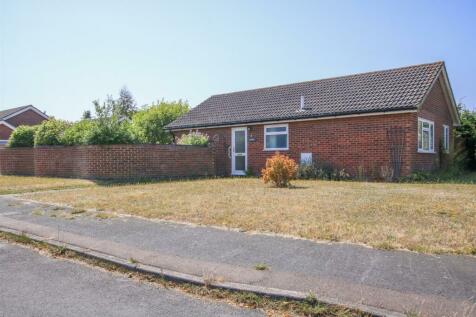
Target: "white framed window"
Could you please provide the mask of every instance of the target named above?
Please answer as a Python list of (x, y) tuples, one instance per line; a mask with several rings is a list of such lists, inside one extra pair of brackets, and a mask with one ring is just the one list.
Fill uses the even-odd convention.
[(450, 133), (449, 126), (447, 125), (443, 125), (443, 139), (442, 146), (443, 144), (443, 149), (447, 154), (449, 151)]
[(288, 150), (289, 137), (288, 128), (288, 124), (279, 124), (275, 125), (264, 125), (264, 150)]
[(418, 152), (427, 153), (434, 153), (434, 122), (426, 119), (418, 118)]

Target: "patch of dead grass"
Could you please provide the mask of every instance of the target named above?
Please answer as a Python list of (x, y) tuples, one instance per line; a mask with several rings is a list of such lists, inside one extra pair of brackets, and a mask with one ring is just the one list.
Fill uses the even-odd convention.
[(83, 187), (96, 185), (93, 182), (88, 180), (72, 179), (59, 178), (39, 177), (15, 176), (0, 176), (0, 195), (11, 194), (40, 191)]
[(49, 203), (69, 204), (75, 208), (103, 210), (169, 220), (238, 228), (248, 231), (261, 231), (285, 234), (316, 240), (345, 241), (364, 244), (385, 249), (396, 249), (403, 248), (425, 253), (453, 253), (472, 254), (476, 247), (476, 185), (462, 184), (421, 184), (314, 181), (295, 181), (293, 189), (280, 189), (263, 185), (260, 180), (247, 178), (228, 178), (186, 181), (175, 181), (146, 184), (98, 187), (64, 191), (25, 194), (27, 198)]
[(100, 212), (95, 215), (96, 218), (104, 220), (109, 219), (117, 217), (116, 216), (110, 213)]

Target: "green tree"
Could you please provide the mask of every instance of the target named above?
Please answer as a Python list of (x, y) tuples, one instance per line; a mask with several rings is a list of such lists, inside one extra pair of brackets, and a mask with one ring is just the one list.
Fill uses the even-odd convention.
[(129, 123), (126, 121), (121, 121), (121, 116), (116, 111), (116, 101), (109, 95), (105, 102), (101, 104), (98, 100), (92, 101), (95, 108), (96, 115), (95, 119), (91, 120), (91, 125), (85, 129), (85, 135), (83, 140), (84, 144), (98, 145), (103, 144), (123, 144), (132, 143), (132, 138), (129, 129)]
[(93, 121), (91, 128), (86, 132), (84, 143), (90, 145), (122, 144), (129, 144), (133, 142), (129, 129), (129, 123), (126, 121), (122, 122), (116, 121), (105, 121), (101, 122), (97, 121)]
[(86, 110), (83, 112), (82, 119), (84, 120), (91, 119), (92, 117), (91, 112), (90, 110)]
[(62, 143), (65, 145), (83, 145), (88, 143), (88, 139), (92, 129), (95, 124), (96, 123), (92, 120), (87, 119), (76, 122), (67, 128), (64, 132), (62, 136)]
[(101, 104), (99, 100), (95, 100), (93, 101), (93, 105), (95, 110), (96, 120), (109, 120), (114, 117), (118, 120), (118, 115), (115, 110), (116, 110), (116, 101), (111, 97), (113, 96), (108, 95), (105, 101)]
[(114, 107), (114, 111), (118, 116), (132, 118), (133, 114), (137, 112), (137, 107), (135, 99), (133, 97), (131, 92), (125, 86), (120, 90), (119, 94), (119, 98), (115, 101)]
[(34, 143), (35, 146), (48, 145), (62, 145), (63, 143), (62, 139), (64, 132), (71, 124), (63, 120), (49, 119), (50, 120), (43, 121), (38, 127), (35, 134)]
[(189, 104), (185, 101), (180, 100), (176, 101), (163, 101), (155, 103), (136, 113), (132, 118), (132, 122), (130, 128), (135, 141), (139, 143), (156, 144), (170, 144), (173, 140), (172, 135), (164, 129), (165, 126), (190, 110)]
[(24, 126), (24, 125), (16, 128), (11, 134), (7, 144), (8, 147), (33, 147), (34, 145), (34, 139), (37, 128), (37, 126)]
[(464, 105), (460, 104), (458, 107), (460, 115), (460, 119), (461, 123), (455, 130), (457, 140), (460, 145), (459, 149), (457, 153), (457, 158), (461, 160), (465, 168), (472, 170), (476, 170), (476, 111), (468, 109)]

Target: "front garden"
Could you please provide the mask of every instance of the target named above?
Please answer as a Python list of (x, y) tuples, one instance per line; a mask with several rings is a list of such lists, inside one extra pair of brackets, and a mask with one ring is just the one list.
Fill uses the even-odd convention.
[(48, 203), (66, 204), (81, 209), (93, 209), (134, 215), (150, 218), (226, 227), (244, 230), (282, 234), (314, 240), (341, 241), (364, 244), (383, 249), (405, 249), (428, 253), (445, 253), (476, 254), (476, 186), (469, 184), (370, 183), (366, 182), (299, 180), (293, 182), (292, 188), (277, 188), (270, 185), (265, 186), (261, 180), (254, 178), (229, 178), (182, 181), (164, 181), (155, 183), (99, 186), (75, 189), (24, 194), (22, 197)]
[[(270, 160), (262, 174), (262, 179), (250, 178), (207, 179), (184, 181), (163, 181), (144, 184), (99, 184), (88, 181), (0, 176), (0, 194), (28, 192), (22, 197), (48, 203), (66, 204), (78, 209), (93, 209), (135, 215), (150, 218), (226, 227), (249, 231), (268, 232), (315, 240), (340, 241), (364, 244), (383, 249), (407, 249), (420, 252), (476, 254), (476, 174), (468, 170), (476, 170), (476, 111), (461, 110), (462, 124), (456, 131), (458, 148), (451, 164), (443, 171), (436, 173), (417, 173), (393, 183), (383, 182), (348, 181), (349, 176), (345, 171), (313, 163), (301, 166), (283, 156)], [(9, 140), (9, 146), (16, 147), (51, 145), (71, 145), (143, 143), (164, 144), (172, 142), (172, 137), (163, 127), (190, 108), (183, 102), (160, 102), (132, 112), (124, 101), (109, 99), (102, 104), (95, 102), (96, 116), (87, 115), (80, 121), (72, 123), (51, 119), (36, 127), (18, 128)], [(206, 145), (209, 138), (196, 132), (182, 137), (179, 143)]]

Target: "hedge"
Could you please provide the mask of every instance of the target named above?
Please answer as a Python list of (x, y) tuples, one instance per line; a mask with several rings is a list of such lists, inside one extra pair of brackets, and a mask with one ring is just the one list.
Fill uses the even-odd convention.
[(19, 126), (12, 132), (8, 141), (7, 146), (8, 147), (33, 147), (34, 143), (34, 141), (35, 133), (38, 127), (36, 126)]

